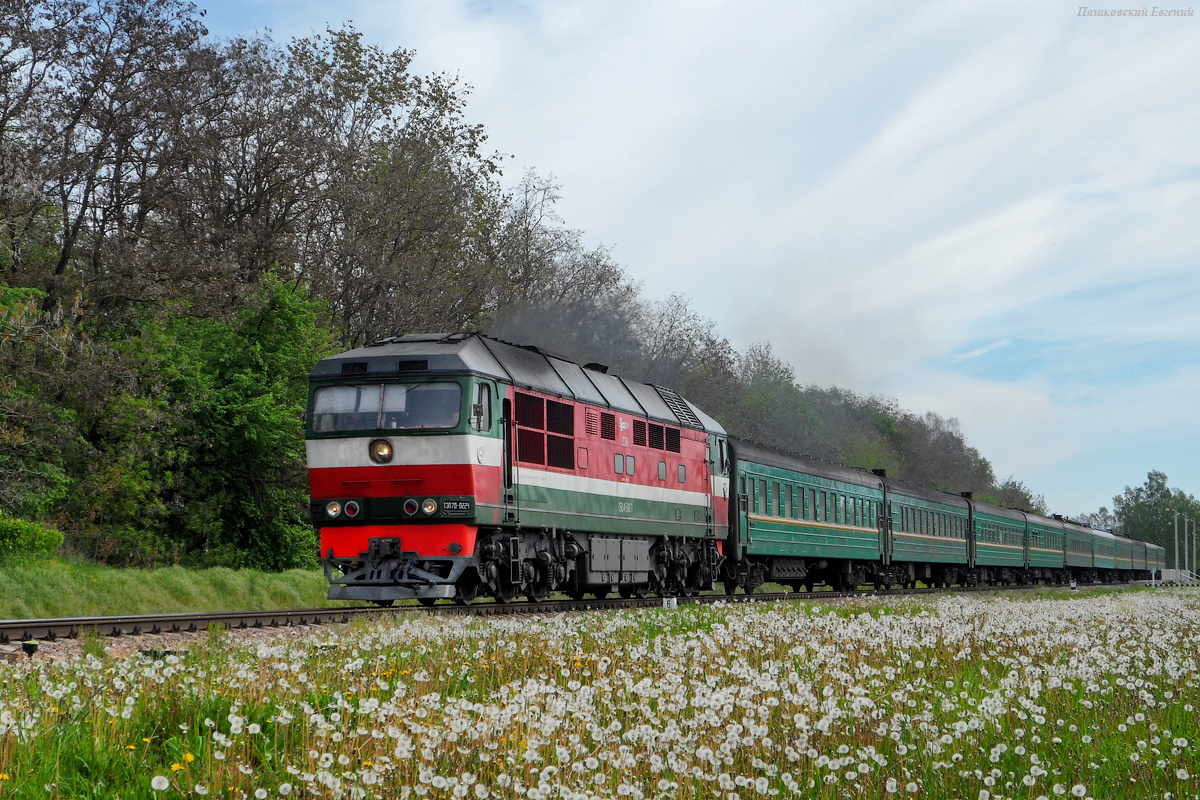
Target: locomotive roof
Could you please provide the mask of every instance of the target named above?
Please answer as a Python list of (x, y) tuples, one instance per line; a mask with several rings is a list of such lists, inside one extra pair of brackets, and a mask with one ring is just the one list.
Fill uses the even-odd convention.
[(671, 389), (633, 381), (560, 358), (533, 346), (521, 346), (473, 333), (417, 334), (392, 337), (321, 360), (309, 375), (312, 380), (377, 377), (434, 372), (478, 374), (549, 394), (647, 417), (674, 425), (717, 434), (726, 433), (720, 424)]

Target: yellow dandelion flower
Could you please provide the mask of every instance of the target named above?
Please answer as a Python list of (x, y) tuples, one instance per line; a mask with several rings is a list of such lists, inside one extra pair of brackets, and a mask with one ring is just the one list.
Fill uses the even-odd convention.
[(174, 772), (179, 771), (184, 769), (183, 765), (177, 762), (171, 765), (170, 769)]
[(137, 750), (136, 745), (130, 745), (126, 746), (127, 751), (128, 750)]
[(151, 742), (151, 738), (145, 737), (141, 740), (146, 743), (150, 743)]
[(194, 761), (195, 757), (192, 753), (188, 753), (184, 755), (184, 761), (190, 763)]

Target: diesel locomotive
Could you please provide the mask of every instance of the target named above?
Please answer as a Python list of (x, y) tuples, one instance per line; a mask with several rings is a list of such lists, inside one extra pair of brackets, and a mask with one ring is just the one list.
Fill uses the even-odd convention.
[(599, 364), (577, 364), (531, 346), (519, 346), (475, 334), (401, 335), (325, 359), (313, 369), (305, 430), (312, 506), (330, 597), (389, 605), (399, 599), (472, 601), (483, 595), (504, 602), (562, 592), (572, 597), (690, 595), (722, 585), (726, 592), (751, 591), (769, 580), (795, 588), (952, 584), (1135, 580), (1150, 578), (1164, 567), (1164, 548), (1056, 518), (1049, 518), (898, 483), (882, 475), (731, 438), (716, 421), (671, 389), (623, 379)]

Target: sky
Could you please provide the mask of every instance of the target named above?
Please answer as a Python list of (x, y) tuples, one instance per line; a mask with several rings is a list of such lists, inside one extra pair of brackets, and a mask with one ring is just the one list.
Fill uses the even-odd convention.
[[(360, 0), (338, 3), (285, 0), (202, 0), (210, 33), (223, 38), (269, 29), (279, 43), (351, 21), (369, 43), (415, 50), (414, 71), (454, 73), (473, 88), (468, 115), (488, 128), (491, 146), (507, 155), (505, 179), (515, 183), (529, 167), (561, 184), (560, 214), (593, 245), (604, 244), (654, 300), (680, 291), (739, 348), (765, 341), (794, 366), (798, 381), (891, 397), (910, 410), (957, 418), (968, 440), (991, 460), (998, 475), (1023, 479), (1057, 513), (1092, 512), (1154, 469), (1166, 472), (1172, 485), (1200, 495), (1200, 23), (1191, 5), (1136, 7), (1147, 16), (1089, 16), (1082, 9), (1116, 11), (1130, 6), (1031, 2), (710, 2), (706, 0), (513, 0)], [(1160, 16), (1162, 8), (1184, 10), (1193, 16)]]

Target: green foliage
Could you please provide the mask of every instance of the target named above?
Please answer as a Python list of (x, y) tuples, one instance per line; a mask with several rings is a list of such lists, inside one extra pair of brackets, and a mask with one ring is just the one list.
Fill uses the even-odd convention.
[(0, 510), (0, 559), (16, 557), (47, 556), (56, 554), (63, 545), (63, 534), (55, 529), (37, 523), (10, 517)]

